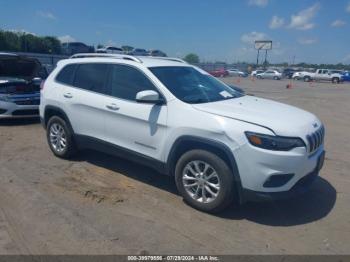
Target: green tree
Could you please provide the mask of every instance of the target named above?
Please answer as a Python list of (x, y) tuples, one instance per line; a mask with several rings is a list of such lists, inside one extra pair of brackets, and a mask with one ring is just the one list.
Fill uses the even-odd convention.
[(200, 61), (199, 56), (197, 54), (191, 53), (189, 54), (187, 54), (184, 58), (185, 61), (191, 64), (198, 64)]
[(23, 32), (17, 32), (0, 30), (0, 51), (27, 52), (41, 53), (60, 54), (61, 52), (61, 46), (59, 41), (56, 37), (50, 36), (46, 36), (42, 37), (27, 33)]

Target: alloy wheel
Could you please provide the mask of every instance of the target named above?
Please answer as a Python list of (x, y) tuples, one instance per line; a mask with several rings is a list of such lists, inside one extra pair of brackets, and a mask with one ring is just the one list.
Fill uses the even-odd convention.
[(66, 148), (67, 144), (67, 139), (65, 131), (63, 127), (63, 126), (58, 123), (53, 123), (50, 128), (50, 135), (49, 133), (50, 138), (50, 142), (52, 147), (55, 151), (59, 153), (63, 152)]
[(215, 200), (219, 194), (220, 190), (220, 180), (218, 175), (215, 169), (209, 164), (203, 161), (196, 160), (188, 163), (184, 168), (182, 174), (182, 180), (185, 190), (190, 197), (195, 200), (201, 203), (209, 203)]

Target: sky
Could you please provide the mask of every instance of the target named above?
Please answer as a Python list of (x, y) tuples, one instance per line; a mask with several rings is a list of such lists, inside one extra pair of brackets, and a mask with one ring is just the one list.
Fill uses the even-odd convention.
[(202, 61), (217, 61), (234, 62), (241, 61), (252, 62), (256, 61), (255, 40), (273, 40), (273, 48), (268, 54), (268, 60), (273, 63), (284, 62), (293, 63), (305, 62), (312, 63), (350, 63), (350, 0), (227, 0), (135, 0), (131, 1), (107, 0), (94, 1), (86, 0), (33, 0), (29, 1), (9, 0), (0, 0), (0, 29), (29, 32), (41, 36), (45, 35), (56, 36), (63, 41), (80, 41), (90, 45), (102, 44), (119, 46), (126, 45), (148, 49), (161, 49), (170, 56), (182, 57), (189, 53), (197, 53)]

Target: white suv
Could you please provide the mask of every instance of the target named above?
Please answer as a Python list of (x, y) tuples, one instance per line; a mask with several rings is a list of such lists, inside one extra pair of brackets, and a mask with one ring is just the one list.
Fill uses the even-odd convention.
[(60, 61), (45, 83), (41, 92), (40, 116), (47, 131), (47, 139), (52, 152), (58, 157), (69, 158), (80, 149), (89, 148), (106, 152), (150, 166), (163, 173), (174, 177), (179, 192), (190, 205), (204, 211), (215, 212), (225, 207), (235, 199), (240, 203), (251, 200), (285, 198), (305, 191), (318, 174), (324, 162), (324, 128), (319, 119), (312, 114), (297, 108), (276, 102), (251, 96), (243, 95), (200, 69), (175, 58), (136, 57), (124, 55), (105, 55), (100, 57), (73, 58)]

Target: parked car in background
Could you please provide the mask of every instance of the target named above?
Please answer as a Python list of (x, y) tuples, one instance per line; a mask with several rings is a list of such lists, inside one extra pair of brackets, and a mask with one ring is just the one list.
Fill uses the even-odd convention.
[(47, 72), (37, 59), (17, 55), (9, 53), (0, 53), (0, 118), (31, 117), (38, 116), (39, 112), (38, 108), (40, 103), (40, 87), (41, 83), (47, 76)]
[(66, 42), (68, 43), (63, 43), (61, 44), (61, 48), (62, 54), (70, 56), (75, 54), (78, 53), (87, 53), (94, 52), (94, 48), (83, 43), (79, 42)]
[(124, 52), (122, 48), (111, 46), (107, 46), (105, 47), (96, 49), (96, 53), (106, 53), (119, 54), (123, 54)]
[(160, 50), (149, 50), (149, 54), (150, 56), (159, 57), (167, 57), (166, 53), (165, 53)]
[(235, 76), (242, 77), (246, 77), (249, 75), (245, 72), (241, 71), (237, 69), (234, 69), (230, 68), (232, 69), (227, 69), (229, 76)]
[(350, 81), (350, 72), (348, 71), (344, 71), (342, 75), (343, 75), (343, 81)]
[(292, 76), (292, 79), (297, 80), (299, 80), (303, 78), (304, 74), (306, 71), (297, 71), (299, 72), (294, 72)]
[(224, 69), (215, 69), (217, 70), (212, 70), (207, 72), (213, 76), (218, 77), (225, 77), (229, 75), (228, 71)]
[(332, 70), (326, 69), (317, 69), (315, 73), (306, 72), (302, 72), (302, 79), (306, 82), (313, 81), (311, 80), (320, 81), (330, 81), (333, 83), (339, 83), (343, 81), (343, 75), (339, 73), (333, 73)]
[(138, 48), (134, 48), (132, 51), (128, 52), (129, 55), (138, 56), (147, 56), (150, 54), (144, 49)]
[(282, 73), (282, 77), (290, 79), (292, 78), (294, 73), (298, 71), (296, 70), (291, 68), (288, 68), (284, 69)]
[(264, 70), (255, 70), (251, 72), (251, 76), (257, 76), (255, 75), (260, 74), (264, 72)]
[(268, 70), (262, 73), (257, 74), (256, 77), (260, 79), (269, 79), (280, 80), (282, 78), (282, 74), (276, 70)]

